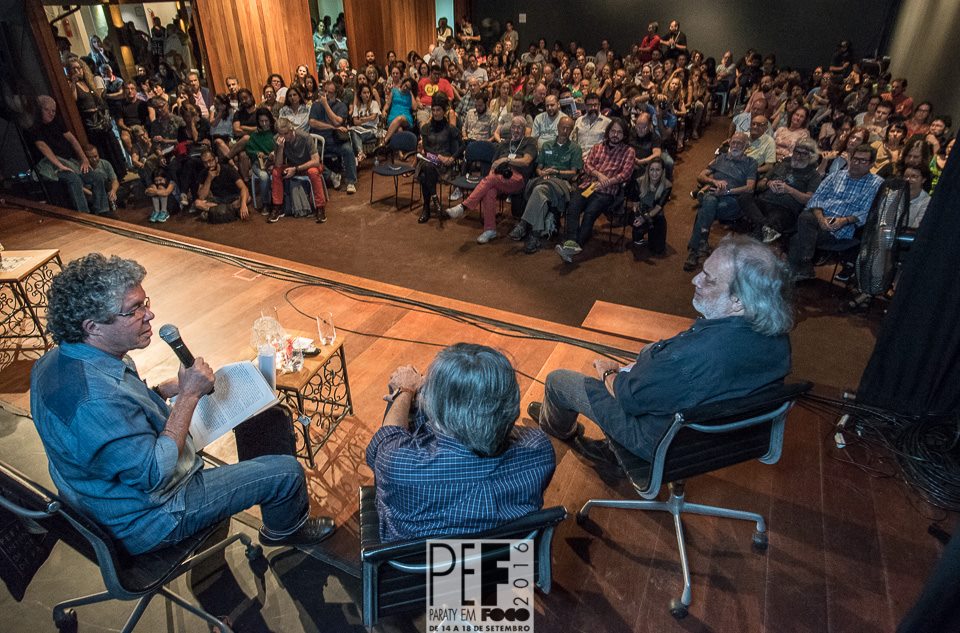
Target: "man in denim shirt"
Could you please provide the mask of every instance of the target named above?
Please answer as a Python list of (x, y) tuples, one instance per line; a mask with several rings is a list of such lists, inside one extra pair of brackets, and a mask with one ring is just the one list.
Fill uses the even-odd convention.
[(603, 447), (582, 437), (584, 429), (576, 423), (579, 413), (594, 421), (607, 436), (637, 455), (651, 462), (657, 445), (669, 427), (675, 411), (702, 404), (744, 396), (781, 381), (790, 372), (790, 345), (787, 333), (793, 324), (790, 306), (785, 296), (789, 285), (789, 270), (768, 247), (744, 235), (724, 238), (692, 282), (696, 289), (692, 305), (704, 318), (677, 336), (645, 345), (634, 362), (622, 367), (606, 357), (593, 361), (596, 378), (565, 369), (553, 370), (546, 379), (544, 403), (535, 402), (528, 405), (528, 413), (550, 435), (573, 443), (575, 450), (591, 458), (603, 458)]
[[(48, 296), (48, 328), (58, 346), (38, 360), (31, 374), (31, 409), (48, 457), (50, 474), (62, 497), (107, 530), (133, 555), (174, 544), (253, 505), (260, 505), (264, 524), (260, 531), (260, 542), (270, 545), (315, 543), (333, 532), (333, 521), (327, 517), (309, 518), (303, 470), (291, 455), (266, 455), (205, 471), (187, 430), (199, 399), (213, 388), (213, 371), (200, 357), (188, 368), (181, 366), (178, 376), (151, 389), (141, 380), (128, 351), (148, 347), (152, 335), (150, 302), (141, 285), (146, 270), (133, 260), (91, 254), (69, 263), (53, 280)], [(176, 394), (178, 400), (170, 407), (165, 401)], [(238, 427), (256, 424), (253, 418)]]

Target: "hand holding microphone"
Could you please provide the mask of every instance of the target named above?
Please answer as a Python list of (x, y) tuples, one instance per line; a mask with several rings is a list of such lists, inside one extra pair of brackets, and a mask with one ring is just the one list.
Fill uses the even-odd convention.
[(171, 324), (164, 324), (159, 331), (160, 337), (171, 347), (183, 366), (178, 373), (179, 389), (181, 395), (186, 394), (193, 394), (200, 396), (212, 393), (214, 389), (214, 378), (212, 368), (201, 358), (196, 360), (182, 340), (178, 328)]

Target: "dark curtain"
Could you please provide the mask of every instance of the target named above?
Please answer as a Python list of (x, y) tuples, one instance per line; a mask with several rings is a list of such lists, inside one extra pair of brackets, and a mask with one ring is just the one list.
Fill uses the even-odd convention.
[(859, 402), (907, 415), (942, 415), (960, 411), (960, 160), (954, 150), (941, 176), (916, 239), (908, 255), (893, 301), (881, 326), (876, 345), (858, 388), (857, 398)]

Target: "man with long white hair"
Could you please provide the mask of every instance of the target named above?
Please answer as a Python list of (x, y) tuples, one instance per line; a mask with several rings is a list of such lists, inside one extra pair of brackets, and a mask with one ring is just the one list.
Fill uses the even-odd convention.
[(552, 371), (546, 379), (544, 401), (531, 403), (526, 410), (545, 432), (561, 440), (570, 441), (581, 454), (594, 459), (603, 459), (603, 446), (583, 439), (583, 427), (576, 422), (580, 413), (595, 422), (607, 436), (642, 458), (651, 460), (676, 411), (698, 405), (743, 396), (782, 381), (791, 369), (789, 333), (792, 326), (792, 312), (789, 300), (789, 269), (768, 247), (746, 236), (724, 237), (692, 282), (695, 287), (693, 306), (703, 317), (677, 336), (645, 345), (633, 363), (623, 366), (605, 357), (594, 361), (595, 377), (564, 369)]

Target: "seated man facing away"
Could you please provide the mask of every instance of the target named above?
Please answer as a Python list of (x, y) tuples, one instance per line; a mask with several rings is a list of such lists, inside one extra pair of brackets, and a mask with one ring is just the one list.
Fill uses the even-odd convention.
[(798, 217), (797, 230), (789, 244), (789, 259), (795, 282), (811, 279), (815, 276), (813, 260), (817, 247), (853, 238), (856, 226), (863, 225), (883, 179), (869, 172), (875, 158), (875, 150), (869, 145), (864, 144), (853, 150), (848, 169), (830, 174), (824, 178)]
[(486, 244), (497, 237), (496, 224), (497, 204), (497, 196), (501, 194), (511, 195), (522, 191), (535, 166), (537, 155), (537, 144), (533, 137), (525, 136), (525, 118), (516, 115), (512, 121), (510, 138), (500, 142), (497, 147), (489, 172), (463, 202), (446, 210), (447, 215), (455, 219), (462, 217), (467, 211), (479, 208), (483, 221), (483, 231), (476, 241), (481, 244)]
[(294, 127), (293, 123), (282, 117), (277, 123), (276, 147), (271, 178), (272, 204), (275, 206), (267, 222), (274, 223), (284, 216), (284, 181), (299, 175), (306, 176), (310, 181), (314, 200), (316, 223), (326, 223), (325, 207), (326, 201), (322, 178), (322, 167), (315, 139)]
[(519, 241), (526, 237), (524, 252), (528, 254), (536, 253), (542, 247), (542, 238), (548, 237), (556, 227), (556, 221), (549, 218), (549, 207), (554, 207), (558, 213), (563, 213), (568, 205), (575, 180), (583, 166), (583, 161), (579, 145), (569, 139), (575, 123), (572, 118), (562, 115), (557, 127), (557, 136), (555, 140), (549, 141), (542, 146), (538, 155), (536, 173), (538, 177), (531, 180), (526, 187), (526, 196), (527, 202), (521, 218), (509, 235), (511, 239)]
[[(310, 518), (303, 470), (293, 455), (293, 435), (271, 447), (259, 446), (290, 429), (287, 415), (279, 426), (264, 413), (243, 423), (236, 429), (240, 462), (206, 470), (187, 431), (200, 398), (213, 388), (213, 371), (201, 357), (189, 368), (181, 366), (177, 377), (148, 389), (128, 353), (150, 345), (154, 314), (141, 284), (147, 272), (135, 261), (93, 253), (73, 261), (53, 278), (48, 295), (48, 329), (58, 345), (37, 361), (31, 373), (31, 411), (49, 461), (50, 474), (61, 495), (117, 539), (130, 554), (139, 554), (171, 545), (259, 503), (263, 519), (259, 540), (268, 545), (317, 543), (334, 531), (333, 521), (325, 517)], [(253, 447), (241, 438), (247, 425), (255, 425), (258, 438)], [(175, 403), (168, 407), (167, 399), (178, 395)]]
[(715, 220), (732, 221), (740, 217), (742, 211), (738, 201), (739, 195), (754, 191), (757, 174), (757, 162), (745, 154), (749, 141), (749, 135), (737, 131), (730, 139), (728, 153), (718, 155), (698, 176), (698, 182), (705, 186), (688, 246), (688, 256), (683, 265), (683, 270), (689, 272), (696, 267), (701, 256), (705, 256), (709, 252), (708, 239), (711, 226)]
[[(37, 161), (35, 169), (38, 176), (45, 182), (59, 182), (64, 188), (72, 208), (78, 211), (104, 214), (110, 212), (104, 175), (100, 172), (93, 170), (77, 139), (63, 124), (57, 117), (57, 105), (53, 98), (46, 95), (42, 95), (37, 98), (40, 110), (40, 115), (34, 126), (27, 132), (27, 136), (33, 140), (34, 160)], [(90, 190), (92, 199), (89, 206), (83, 190)]]
[(555, 469), (555, 454), (549, 439), (539, 430), (514, 426), (519, 413), (520, 392), (514, 369), (504, 354), (483, 345), (459, 343), (440, 351), (423, 377), (411, 366), (401, 366), (392, 374), (389, 385), (392, 399), (381, 426), (367, 446), (366, 461), (375, 474), (381, 540), (392, 541), (420, 537), (463, 534), (487, 530), (541, 509), (543, 493)]
[(550, 435), (573, 444), (589, 457), (602, 455), (595, 445), (584, 439), (576, 417), (581, 413), (598, 425), (607, 436), (640, 457), (652, 461), (655, 448), (671, 424), (674, 412), (697, 405), (744, 396), (781, 381), (790, 371), (790, 342), (787, 334), (793, 323), (787, 294), (790, 278), (786, 267), (770, 248), (746, 236), (725, 236), (693, 281), (695, 292), (692, 305), (704, 317), (678, 336), (645, 345), (634, 362), (622, 367), (605, 357), (593, 361), (597, 378), (561, 368), (548, 374), (543, 402), (528, 405), (528, 413)]
[(756, 195), (744, 194), (739, 200), (746, 218), (752, 225), (755, 231), (754, 236), (766, 243), (773, 243), (782, 235), (794, 233), (799, 215), (820, 183), (822, 177), (817, 170), (819, 159), (816, 142), (807, 137), (796, 144), (791, 156), (777, 163), (769, 173), (758, 183)]

